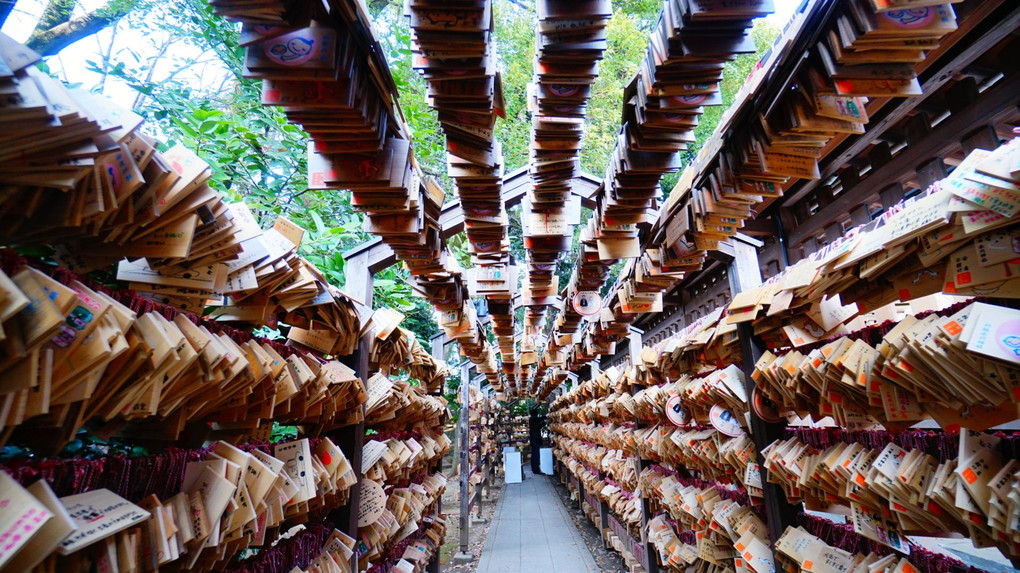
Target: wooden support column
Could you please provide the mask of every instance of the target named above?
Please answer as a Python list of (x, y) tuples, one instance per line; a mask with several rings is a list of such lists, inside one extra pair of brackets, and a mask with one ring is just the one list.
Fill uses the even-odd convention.
[[(332, 436), (336, 444), (348, 459), (359, 482), (351, 488), (347, 504), (334, 510), (329, 517), (335, 527), (355, 539), (359, 538), (358, 517), (358, 508), (360, 504), (360, 482), (362, 478), (362, 456), (366, 426), (363, 419), (361, 422), (341, 428)], [(342, 359), (363, 381), (368, 379), (370, 335), (366, 334), (362, 338), (355, 353)], [(358, 555), (356, 551), (351, 560), (352, 571), (358, 571)], [(362, 417), (364, 417), (364, 406), (362, 406)]]
[[(751, 436), (757, 451), (757, 462), (761, 468), (762, 480), (765, 491), (765, 503), (770, 541), (774, 544), (788, 525), (796, 525), (797, 507), (788, 502), (782, 488), (767, 481), (767, 475), (761, 450), (776, 439), (780, 438), (786, 422), (774, 423), (767, 423), (758, 416), (753, 407), (749, 406)], [(734, 257), (730, 264), (728, 276), (730, 281), (731, 289), (734, 294), (755, 288), (763, 284), (757, 263), (756, 249), (753, 245), (740, 240), (732, 240)], [(738, 323), (737, 333), (740, 346), (746, 393), (750, 399), (753, 394), (755, 384), (752, 376), (755, 364), (762, 354), (763, 345), (753, 334), (753, 325), (749, 322)]]
[(819, 246), (816, 238), (812, 236), (806, 239), (801, 247), (802, 248), (803, 258), (805, 258), (811, 255), (817, 251)]
[[(643, 561), (642, 565), (647, 573), (658, 573), (660, 570), (658, 560), (658, 552), (648, 535), (648, 524), (652, 518), (651, 502), (641, 494), (641, 529), (639, 542), (643, 551)], [(638, 475), (645, 469), (652, 465), (653, 461), (638, 459)], [(640, 489), (636, 493), (640, 495)]]
[(964, 154), (968, 154), (977, 149), (982, 149), (991, 151), (997, 149), (999, 142), (999, 138), (993, 126), (989, 125), (984, 125), (972, 132), (961, 140), (961, 144)]
[[(483, 512), (484, 499), (487, 475), (488, 471), (488, 461), (483, 452), (483, 442), (482, 440), (484, 428), (483, 422), (487, 419), (488, 407), (487, 399), (483, 401), (481, 414), (479, 418), (478, 430), (475, 437), (475, 443), (478, 447), (478, 466), (482, 476), (482, 480), (474, 487), (475, 493), (474, 499), (475, 501), (475, 516), (472, 523), (484, 523)], [(479, 389), (484, 376), (478, 380)]]
[[(442, 332), (431, 339), (432, 345), (432, 355), (438, 359), (444, 360), (444, 350), (445, 336)], [(441, 558), (440, 551), (437, 549), (436, 553), (429, 562), (426, 568), (427, 573), (441, 573)], [(441, 514), (443, 510), (442, 503), (442, 496), (440, 496), (436, 503), (436, 510), (437, 514)], [(443, 462), (442, 457), (436, 461), (437, 471), (442, 471)], [(438, 393), (441, 395), (446, 391), (446, 384), (444, 381)]]
[(927, 189), (936, 182), (948, 177), (948, 170), (942, 158), (937, 157), (920, 165), (916, 170), (919, 188), (923, 190)]
[(438, 360), (442, 360), (445, 361), (445, 344), (447, 340), (444, 333), (441, 332), (431, 338), (431, 355)]
[(778, 240), (780, 257), (779, 261), (780, 265), (779, 272), (783, 271), (790, 265), (788, 240), (786, 234), (784, 218), (781, 216), (782, 210), (772, 216), (776, 239)]
[[(872, 171), (873, 170), (877, 169), (892, 161), (892, 155), (891, 146), (886, 141), (880, 141), (868, 152), (868, 158), (871, 164)], [(858, 184), (860, 178), (858, 172)]]
[[(600, 498), (598, 498), (599, 502), (599, 509), (600, 521), (598, 525), (600, 534), (602, 538), (604, 548), (611, 549), (606, 531), (609, 527), (609, 515), (610, 509), (607, 502)], [(602, 481), (606, 479), (607, 475), (605, 472), (597, 468), (598, 472), (599, 480)]]
[[(358, 516), (358, 509), (360, 505), (360, 483), (363, 476), (362, 459), (366, 425), (364, 421), (339, 429), (335, 435), (337, 444), (348, 458), (359, 483), (351, 488), (348, 504), (332, 512), (330, 517), (337, 528), (355, 539), (359, 539)], [(368, 268), (367, 261), (351, 264), (355, 260), (359, 260), (359, 255), (347, 261), (348, 274), (346, 275), (345, 292), (363, 304), (370, 311), (372, 304), (372, 297), (374, 282), (373, 274)], [(355, 352), (351, 355), (342, 359), (365, 384), (370, 376), (370, 355), (372, 343), (372, 336), (366, 333), (361, 339)], [(356, 550), (351, 559), (351, 571), (358, 571), (358, 554)], [(434, 573), (438, 573), (438, 553), (436, 559), (437, 568)], [(364, 419), (364, 405), (362, 411)]]
[[(354, 472), (358, 478), (359, 483), (352, 486), (347, 504), (336, 509), (330, 513), (329, 518), (337, 529), (358, 540), (358, 508), (360, 504), (360, 482), (362, 476), (362, 454), (365, 432), (365, 426), (363, 422), (339, 429), (334, 435), (335, 443), (348, 458)], [(351, 571), (358, 571), (358, 555), (356, 551), (351, 558)]]
[(578, 477), (577, 482), (578, 486), (577, 490), (578, 502), (578, 509), (583, 512), (584, 497), (585, 493), (584, 487), (584, 483)]
[(831, 243), (842, 237), (844, 231), (842, 222), (837, 221), (825, 227), (825, 235), (827, 243)]
[(345, 280), (344, 293), (371, 309), (372, 305), (374, 281), (374, 274), (370, 267), (369, 260), (369, 251), (362, 251), (345, 260)]
[[(968, 106), (979, 99), (980, 95), (976, 79), (972, 76), (966, 76), (952, 86), (947, 90), (946, 97), (947, 104), (951, 113), (963, 112)], [(964, 154), (968, 154), (976, 149), (993, 150), (997, 148), (999, 143), (999, 138), (993, 125), (985, 124), (969, 132), (960, 140), (962, 148)]]
[(470, 363), (466, 361), (461, 366), (460, 399), (460, 412), (458, 422), (460, 433), (460, 534), (458, 557), (473, 559), (469, 549), (470, 505), (470, 447), (469, 401), (470, 379)]
[(905, 194), (905, 191), (901, 183), (895, 183), (880, 191), (879, 194), (883, 208), (887, 209), (895, 205), (902, 200)]
[[(654, 546), (649, 540), (647, 533), (647, 527), (651, 517), (651, 509), (648, 500), (641, 496), (641, 522), (638, 543), (641, 549), (641, 555), (637, 556), (642, 562), (642, 566), (647, 573), (658, 573), (659, 569), (657, 557), (658, 553)], [(643, 348), (642, 337), (643, 331), (633, 327), (629, 327), (628, 339), (630, 355), (630, 364), (634, 365), (635, 357), (639, 355)], [(638, 458), (637, 463), (637, 470), (638, 474), (653, 462)], [(637, 386), (630, 386), (629, 391), (633, 395), (637, 390)], [(636, 427), (641, 428), (642, 424), (635, 418)], [(640, 496), (640, 489), (635, 494)]]
[(643, 348), (642, 336), (644, 331), (631, 326), (628, 327), (629, 331), (628, 340), (630, 356), (630, 363), (634, 365), (634, 356), (639, 356)]
[(863, 204), (850, 211), (851, 221), (854, 226), (866, 224), (870, 222), (871, 218), (868, 204)]
[[(592, 368), (591, 363), (581, 366), (578, 370), (576, 376), (578, 380), (590, 380), (592, 377)], [(565, 381), (563, 384), (567, 383)]]
[(858, 185), (861, 179), (859, 170), (855, 167), (851, 165), (839, 172), (838, 177), (843, 189), (848, 189)]
[[(927, 189), (934, 182), (944, 178), (948, 175), (945, 165), (940, 156), (927, 160), (920, 164), (915, 170), (918, 180), (918, 185), (922, 190)], [(922, 111), (909, 119), (905, 126), (905, 135), (908, 146), (918, 145), (932, 133), (932, 127), (926, 113)]]

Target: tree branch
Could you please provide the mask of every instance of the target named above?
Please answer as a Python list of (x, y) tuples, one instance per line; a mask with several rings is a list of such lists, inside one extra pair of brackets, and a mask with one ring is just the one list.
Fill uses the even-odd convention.
[(75, 4), (75, 0), (50, 0), (44, 9), (37, 24), (32, 33), (33, 38), (37, 34), (53, 28), (70, 20)]
[[(43, 29), (44, 22), (58, 21), (63, 14), (59, 12), (59, 8), (54, 9), (52, 17), (48, 19), (45, 11), (39, 25), (35, 30), (26, 45), (44, 57), (54, 55), (72, 43), (96, 33), (114, 23), (126, 14), (136, 5), (136, 1), (122, 2), (109, 2), (105, 7), (81, 16), (70, 18), (70, 10), (66, 12), (68, 19), (49, 28)], [(66, 1), (64, 0), (55, 0), (47, 6), (46, 12), (55, 5)]]
[[(113, 49), (115, 43), (117, 31), (117, 24), (114, 23), (108, 47), (103, 55), (102, 66), (102, 77), (99, 86), (99, 93), (105, 94), (105, 87), (106, 81), (109, 75), (109, 67)], [(97, 46), (102, 54), (102, 48), (97, 34), (96, 38)]]
[[(170, 36), (164, 39), (164, 40), (159, 49), (158, 53), (150, 59), (150, 66), (145, 79), (145, 84), (151, 84), (154, 72), (159, 61), (166, 53), (169, 47), (173, 44), (173, 40)], [(140, 89), (132, 105), (132, 110), (138, 110), (144, 100), (143, 93)]]

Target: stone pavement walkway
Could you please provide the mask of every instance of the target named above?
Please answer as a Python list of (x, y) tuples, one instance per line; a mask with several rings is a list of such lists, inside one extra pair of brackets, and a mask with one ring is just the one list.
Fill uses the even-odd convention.
[(555, 492), (552, 476), (535, 475), (526, 470), (523, 483), (505, 485), (497, 505), (484, 550), (476, 573), (512, 573), (536, 571), (543, 573), (594, 573), (600, 570)]

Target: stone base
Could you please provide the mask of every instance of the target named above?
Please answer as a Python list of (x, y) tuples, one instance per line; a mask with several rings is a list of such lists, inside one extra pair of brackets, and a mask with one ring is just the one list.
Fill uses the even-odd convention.
[(452, 560), (453, 564), (464, 564), (473, 562), (475, 560), (475, 556), (471, 553), (458, 552), (453, 556)]

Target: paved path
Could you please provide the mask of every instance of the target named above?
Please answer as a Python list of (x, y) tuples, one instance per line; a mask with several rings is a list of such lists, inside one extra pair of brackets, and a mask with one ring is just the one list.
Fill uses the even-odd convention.
[(552, 573), (591, 573), (600, 571), (555, 490), (552, 476), (534, 475), (527, 471), (523, 483), (505, 485), (499, 499), (487, 537), (486, 545), (479, 562), (477, 573), (510, 573), (529, 572)]

